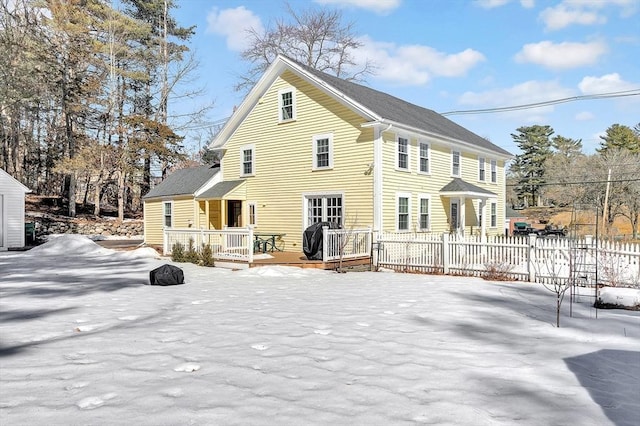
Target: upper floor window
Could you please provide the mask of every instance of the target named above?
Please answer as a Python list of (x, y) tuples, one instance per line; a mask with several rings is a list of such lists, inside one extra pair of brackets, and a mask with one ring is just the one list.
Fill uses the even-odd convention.
[(254, 165), (255, 161), (255, 148), (253, 145), (241, 147), (241, 176), (250, 176), (255, 174), (255, 169)]
[(421, 173), (430, 173), (429, 160), (429, 144), (423, 142), (419, 142), (419, 167), (418, 171)]
[(486, 178), (486, 163), (485, 158), (479, 157), (478, 160), (478, 165), (479, 169), (478, 180), (482, 182), (484, 182)]
[(326, 134), (324, 135), (315, 135), (313, 138), (313, 154), (314, 158), (313, 169), (328, 169), (333, 167), (333, 134)]
[(172, 227), (173, 219), (172, 211), (172, 207), (173, 203), (170, 201), (163, 203), (163, 220), (164, 226), (169, 228)]
[(397, 144), (397, 169), (408, 170), (409, 166), (409, 147), (408, 138), (398, 137)]
[(497, 161), (495, 160), (491, 160), (491, 181), (492, 183), (496, 183), (497, 181)]
[(410, 194), (398, 194), (396, 201), (397, 231), (407, 231), (411, 228), (409, 228), (411, 220), (410, 215)]
[(288, 89), (284, 89), (279, 91), (279, 122), (287, 121), (296, 120), (296, 108), (295, 89), (290, 88)]
[(460, 151), (452, 151), (452, 166), (451, 170), (452, 176), (460, 177), (461, 173), (461, 164), (460, 162), (461, 158)]

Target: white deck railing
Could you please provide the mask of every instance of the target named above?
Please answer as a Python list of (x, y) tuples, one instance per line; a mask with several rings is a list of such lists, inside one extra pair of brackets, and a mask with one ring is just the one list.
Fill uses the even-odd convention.
[(230, 260), (248, 262), (253, 262), (253, 251), (254, 243), (253, 230), (248, 228), (229, 228), (222, 230), (209, 230), (164, 228), (164, 233), (163, 246), (163, 255), (170, 255), (175, 244), (180, 243), (187, 251), (191, 240), (196, 251), (200, 252), (204, 245), (209, 245), (212, 250), (214, 259), (221, 260)]
[(362, 229), (330, 229), (327, 227), (323, 227), (323, 262), (344, 260), (367, 257), (371, 256), (372, 238), (372, 231), (370, 228)]

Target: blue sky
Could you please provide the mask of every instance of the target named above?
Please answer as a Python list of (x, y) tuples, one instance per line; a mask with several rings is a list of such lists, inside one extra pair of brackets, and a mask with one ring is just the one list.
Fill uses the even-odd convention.
[[(377, 66), (376, 74), (367, 78), (368, 86), (441, 113), (523, 105), (589, 95), (626, 91), (637, 95), (633, 96), (581, 100), (501, 113), (448, 115), (450, 119), (515, 154), (520, 153), (511, 136), (518, 127), (539, 124), (550, 124), (558, 135), (582, 140), (585, 153), (593, 153), (607, 127), (615, 123), (633, 126), (640, 122), (640, 0), (467, 0), (290, 0), (294, 10), (311, 6), (341, 8), (345, 22), (352, 21), (363, 46), (354, 53), (359, 62), (370, 58)], [(243, 95), (233, 90), (238, 75), (248, 67), (238, 54), (246, 45), (245, 28), (252, 27), (259, 31), (285, 15), (284, 1), (276, 0), (180, 0), (174, 14), (182, 26), (197, 26), (191, 45), (200, 66), (197, 78), (189, 83), (204, 88), (204, 96), (189, 103), (215, 102), (207, 121), (212, 122), (230, 116), (234, 106), (242, 102)], [(183, 105), (176, 108), (183, 110), (189, 106)]]

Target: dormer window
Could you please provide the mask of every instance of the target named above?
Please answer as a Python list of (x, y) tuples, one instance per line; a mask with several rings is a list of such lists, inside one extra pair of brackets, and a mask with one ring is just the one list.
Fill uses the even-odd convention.
[(279, 90), (279, 121), (282, 122), (292, 121), (296, 119), (296, 110), (295, 89), (291, 88), (286, 89)]

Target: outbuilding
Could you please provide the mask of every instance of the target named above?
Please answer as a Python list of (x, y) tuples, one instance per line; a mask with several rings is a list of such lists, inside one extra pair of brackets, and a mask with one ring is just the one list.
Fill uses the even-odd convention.
[(21, 248), (25, 246), (25, 194), (32, 191), (2, 169), (0, 169), (0, 251), (4, 251), (10, 248)]

